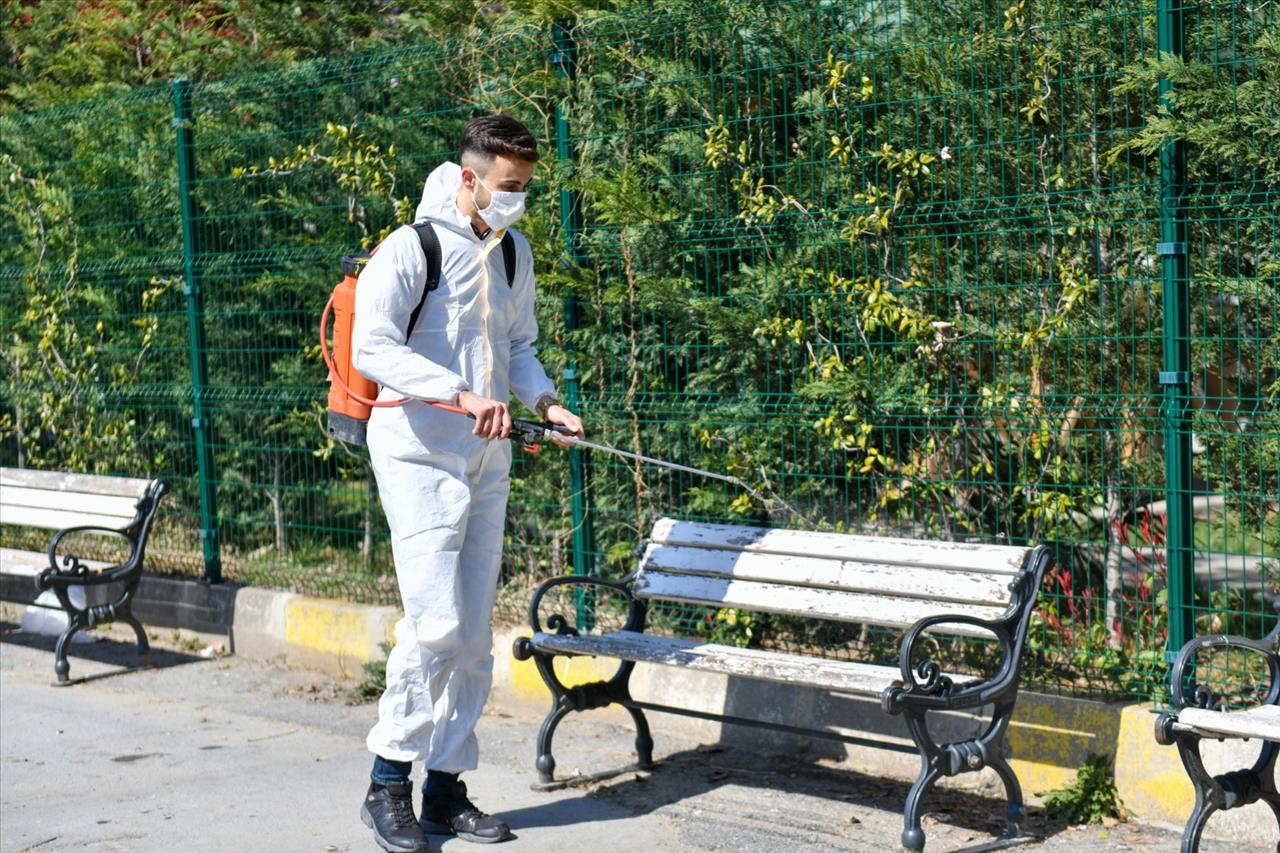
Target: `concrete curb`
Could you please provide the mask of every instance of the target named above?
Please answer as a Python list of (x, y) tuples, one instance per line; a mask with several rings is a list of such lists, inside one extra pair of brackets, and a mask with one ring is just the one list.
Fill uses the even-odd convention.
[[(278, 662), (347, 677), (360, 675), (363, 663), (386, 658), (379, 644), (392, 638), (394, 625), (400, 614), (398, 607), (362, 605), (228, 583), (211, 586), (191, 580), (145, 575), (134, 598), (133, 611), (145, 626), (189, 632), (208, 642), (223, 642), (231, 652), (251, 659)], [(36, 599), (33, 565), (15, 563), (12, 559), (0, 570), (0, 598), (18, 608)], [(110, 584), (96, 596), (105, 602), (113, 588)]]
[[(392, 638), (399, 608), (355, 604), (251, 587), (209, 587), (194, 582), (148, 577), (139, 591), (137, 610), (146, 625), (182, 629), (226, 637), (232, 652), (245, 658), (282, 663), (347, 677), (359, 675), (363, 663), (385, 659), (379, 643)], [(1070, 785), (1088, 754), (1101, 753), (1114, 759), (1119, 796), (1138, 820), (1180, 830), (1193, 805), (1193, 792), (1174, 748), (1158, 746), (1153, 737), (1154, 709), (1150, 704), (1111, 704), (1092, 700), (1022, 692), (1010, 731), (1011, 761), (1028, 799), (1036, 803), (1038, 794)], [(673, 695), (685, 707), (911, 742), (901, 719), (885, 716), (878, 702), (816, 690), (640, 664), (632, 677), (632, 692), (638, 699), (671, 703)], [(655, 713), (651, 718), (660, 752), (663, 726), (675, 724), (700, 739), (762, 750), (806, 755), (827, 764), (912, 780), (919, 768), (916, 756)], [(512, 640), (529, 632), (521, 628), (495, 629), (494, 687), (497, 698), (545, 714), (550, 697), (532, 661), (518, 662), (512, 656)], [(1216, 815), (1205, 830), (1207, 837), (1252, 842), (1275, 835), (1274, 817), (1263, 803)], [(1259, 747), (1248, 742), (1205, 743), (1206, 766), (1215, 774), (1250, 765)], [(617, 661), (589, 658), (557, 658), (555, 666), (565, 684), (575, 684), (606, 678), (616, 670)], [(954, 714), (937, 725), (938, 737), (960, 740), (977, 734), (984, 720), (976, 714)], [(1004, 791), (993, 771), (987, 771), (944, 781), (997, 797)], [(621, 708), (595, 712), (613, 715), (620, 725), (630, 726), (630, 718)], [(30, 578), (0, 574), (0, 583), (30, 585)], [(560, 727), (560, 738), (573, 738), (572, 717)]]
[(232, 636), (232, 651), (247, 658), (276, 661), (344, 676), (358, 675), (365, 662), (385, 659), (380, 643), (391, 639), (399, 611), (395, 607), (358, 605), (282, 592), (247, 587), (239, 590), (236, 597)]

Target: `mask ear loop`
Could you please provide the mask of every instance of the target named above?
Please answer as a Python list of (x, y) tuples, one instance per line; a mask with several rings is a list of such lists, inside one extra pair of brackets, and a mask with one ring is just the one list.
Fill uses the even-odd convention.
[[(486, 185), (485, 188), (490, 194), (490, 204), (484, 208), (481, 208), (476, 197), (474, 187), (468, 189), (468, 191), (471, 196), (473, 202), (473, 206), (478, 213), (482, 209), (486, 209), (493, 204), (492, 189), (491, 191)], [(483, 183), (478, 174), (475, 174), (473, 169), (473, 173), (475, 176), (475, 183), (484, 187)]]

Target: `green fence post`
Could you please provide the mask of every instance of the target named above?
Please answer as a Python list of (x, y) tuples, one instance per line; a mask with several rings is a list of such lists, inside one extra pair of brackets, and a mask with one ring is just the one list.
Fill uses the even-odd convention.
[[(595, 548), (589, 497), (589, 460), (584, 451), (573, 447), (570, 451), (573, 532), (572, 551), (574, 573), (580, 575), (592, 574)], [(576, 193), (563, 186), (559, 192), (560, 217), (565, 249), (571, 264), (581, 265), (585, 260), (578, 236), (582, 230), (580, 203)], [(568, 23), (561, 21), (553, 25), (554, 50), (551, 59), (562, 79), (572, 82), (576, 64), (576, 50)], [(573, 162), (573, 150), (569, 124), (564, 105), (558, 100), (555, 106), (557, 156), (562, 168)], [(571, 344), (567, 343), (570, 352), (569, 363), (564, 372), (566, 405), (577, 413), (581, 403), (581, 391)], [(575, 297), (568, 295), (563, 300), (563, 315), (566, 333), (572, 332), (577, 327), (578, 309)], [(576, 592), (577, 625), (589, 628), (593, 622), (593, 615), (580, 587)]]
[(195, 220), (197, 213), (192, 191), (196, 178), (196, 165), (190, 83), (183, 78), (173, 82), (174, 117), (173, 124), (176, 130), (179, 190), (183, 237), (184, 277), (188, 324), (188, 338), (192, 380), (193, 426), (197, 456), (201, 519), (199, 531), (203, 546), (204, 582), (212, 584), (222, 581), (218, 531), (216, 472), (210, 419), (206, 408), (205, 391), (208, 381), (204, 319), (204, 304), (196, 254)]
[[(1164, 430), (1167, 521), (1166, 535), (1168, 598), (1169, 611), (1166, 659), (1171, 662), (1181, 647), (1193, 636), (1194, 572), (1191, 493), (1192, 461), (1189, 397), (1190, 352), (1189, 247), (1184, 195), (1186, 182), (1186, 150), (1183, 141), (1166, 141), (1160, 149), (1160, 241), (1156, 247), (1162, 263), (1163, 359), (1159, 380), (1163, 388), (1162, 418)], [(1157, 49), (1160, 56), (1184, 56), (1183, 0), (1157, 0)], [(1172, 110), (1173, 81), (1160, 79), (1157, 96), (1167, 109)]]

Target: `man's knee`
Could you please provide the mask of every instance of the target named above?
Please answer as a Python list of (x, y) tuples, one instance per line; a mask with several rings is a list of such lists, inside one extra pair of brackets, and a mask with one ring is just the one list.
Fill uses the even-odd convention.
[(464, 635), (461, 627), (457, 622), (446, 619), (420, 618), (415, 620), (405, 620), (411, 622), (411, 635), (418, 648), (422, 660), (445, 658), (456, 658), (464, 649)]

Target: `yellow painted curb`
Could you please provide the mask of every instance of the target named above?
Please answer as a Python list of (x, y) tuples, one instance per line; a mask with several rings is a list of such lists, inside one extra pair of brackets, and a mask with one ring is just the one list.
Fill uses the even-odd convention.
[(287, 644), (301, 646), (319, 653), (342, 654), (351, 654), (371, 644), (364, 614), (348, 606), (335, 605), (323, 600), (303, 597), (295, 599), (286, 605), (285, 636)]
[(1194, 792), (1175, 747), (1159, 745), (1154, 738), (1155, 715), (1151, 703), (1125, 707), (1121, 712), (1120, 729), (1115, 764), (1115, 774), (1118, 792), (1125, 805), (1145, 820), (1182, 826), (1194, 808)]
[(1008, 735), (1012, 757), (1010, 763), (1027, 794), (1033, 795), (1071, 785), (1079, 768), (1090, 754), (1114, 754), (1120, 729), (1120, 706), (1091, 701), (1023, 692), (1019, 696)]
[(284, 636), (289, 663), (314, 666), (345, 675), (355, 674), (365, 662), (382, 659), (379, 642), (391, 638), (397, 613), (391, 607), (361, 607), (322, 599), (298, 596), (288, 601), (285, 607)]

